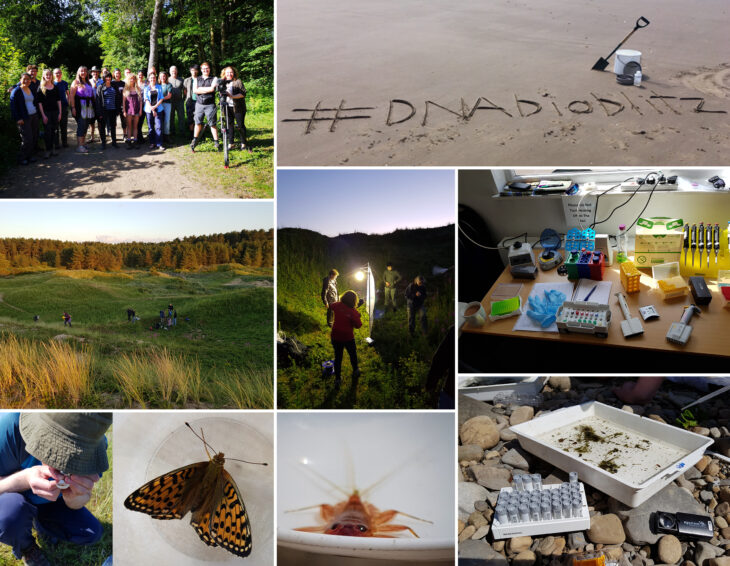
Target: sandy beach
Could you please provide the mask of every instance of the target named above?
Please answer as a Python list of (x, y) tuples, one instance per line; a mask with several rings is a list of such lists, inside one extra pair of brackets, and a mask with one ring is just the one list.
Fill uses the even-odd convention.
[[(730, 69), (726, 24), (730, 10), (727, 0), (705, 0), (700, 4), (676, 0), (642, 2), (583, 0), (503, 0), (450, 2), (409, 0), (360, 2), (327, 0), (279, 0), (277, 15), (277, 149), (279, 166), (369, 165), (518, 166), (596, 165), (720, 165), (728, 163), (730, 130)], [(613, 74), (614, 56), (605, 72), (590, 70), (599, 57), (605, 57), (630, 32), (639, 16), (647, 17), (651, 25), (636, 32), (623, 48), (640, 50), (644, 79), (640, 87), (618, 85)]]

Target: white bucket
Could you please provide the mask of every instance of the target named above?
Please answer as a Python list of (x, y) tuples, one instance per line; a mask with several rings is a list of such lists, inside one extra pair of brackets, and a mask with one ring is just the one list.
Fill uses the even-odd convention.
[(624, 68), (626, 64), (632, 61), (640, 64), (641, 56), (641, 52), (639, 51), (628, 49), (621, 49), (616, 52), (614, 67), (614, 73), (618, 75), (624, 73)]

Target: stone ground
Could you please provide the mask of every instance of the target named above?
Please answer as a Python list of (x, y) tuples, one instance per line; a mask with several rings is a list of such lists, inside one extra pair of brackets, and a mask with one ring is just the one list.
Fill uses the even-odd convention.
[[(654, 566), (668, 564), (687, 566), (730, 566), (730, 464), (707, 455), (674, 482), (636, 508), (630, 508), (585, 483), (591, 517), (591, 528), (585, 532), (559, 533), (552, 536), (520, 537), (495, 541), (490, 532), (494, 506), (500, 488), (509, 487), (513, 476), (522, 473), (541, 473), (546, 484), (567, 481), (567, 473), (523, 451), (509, 427), (529, 420), (547, 411), (592, 400), (615, 406), (636, 414), (671, 424), (679, 415), (679, 408), (697, 399), (701, 394), (690, 387), (666, 381), (647, 406), (625, 406), (612, 392), (612, 386), (621, 383), (625, 378), (583, 378), (551, 377), (535, 407), (477, 401), (465, 396), (459, 396), (459, 507), (458, 528), (460, 564), (516, 565), (521, 566), (571, 564), (571, 555), (581, 552), (603, 551), (610, 561), (622, 566)], [(672, 535), (654, 535), (649, 528), (649, 516), (657, 510), (711, 515), (715, 525), (714, 538), (705, 542), (678, 539)], [(720, 441), (710, 450), (730, 456), (730, 395), (724, 395), (692, 409), (700, 425), (689, 430)]]

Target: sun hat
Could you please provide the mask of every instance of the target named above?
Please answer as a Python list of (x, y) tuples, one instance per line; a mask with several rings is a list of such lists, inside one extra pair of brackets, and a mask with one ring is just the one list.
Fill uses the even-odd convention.
[(20, 433), (26, 444), (26, 451), (41, 462), (67, 474), (83, 475), (100, 474), (109, 469), (104, 435), (112, 423), (112, 413), (52, 412), (54, 413), (22, 413), (20, 417)]

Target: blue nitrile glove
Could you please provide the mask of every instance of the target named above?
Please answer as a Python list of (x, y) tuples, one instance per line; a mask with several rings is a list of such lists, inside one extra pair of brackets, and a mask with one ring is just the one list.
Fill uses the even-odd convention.
[(549, 290), (545, 292), (545, 298), (543, 299), (537, 296), (529, 296), (528, 299), (529, 308), (526, 314), (531, 318), (540, 324), (544, 328), (548, 327), (554, 323), (556, 318), (556, 313), (558, 309), (566, 299), (565, 294), (556, 290)]

